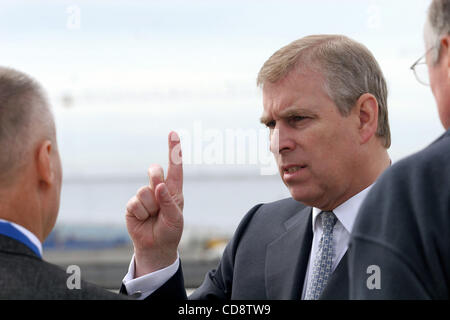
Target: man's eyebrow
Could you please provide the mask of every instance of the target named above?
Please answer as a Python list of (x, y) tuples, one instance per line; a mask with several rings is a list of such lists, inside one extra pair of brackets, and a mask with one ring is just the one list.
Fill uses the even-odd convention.
[(272, 117), (268, 116), (270, 115), (264, 114), (260, 117), (260, 121), (262, 124), (266, 124), (271, 121), (272, 121)]
[(279, 113), (279, 117), (282, 118), (288, 118), (294, 116), (296, 116), (302, 113), (308, 113), (308, 110), (305, 109), (297, 106), (291, 106), (286, 108)]
[[(284, 119), (289, 118), (293, 116), (297, 116), (300, 114), (311, 114), (311, 110), (296, 106), (291, 106), (286, 108), (279, 113), (279, 118)], [(260, 118), (260, 122), (264, 124), (266, 124), (269, 122), (273, 120), (272, 117), (264, 113)]]

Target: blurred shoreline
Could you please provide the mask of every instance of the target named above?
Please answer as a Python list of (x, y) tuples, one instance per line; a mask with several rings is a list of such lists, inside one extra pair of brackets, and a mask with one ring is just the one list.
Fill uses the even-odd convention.
[[(44, 243), (44, 250), (43, 254), (44, 260), (57, 265), (66, 271), (69, 265), (76, 265), (80, 268), (82, 279), (110, 290), (118, 290), (124, 277), (128, 271), (129, 265), (134, 252), (131, 241), (123, 238), (123, 234), (118, 233), (118, 238), (114, 238), (109, 233), (109, 239), (101, 238), (101, 231), (96, 238), (82, 237), (77, 237), (72, 234), (66, 239), (60, 236), (59, 242), (55, 243), (50, 239)], [(179, 248), (179, 254), (182, 262), (185, 279), (185, 287), (190, 288), (197, 288), (203, 280), (206, 273), (217, 266), (223, 251), (229, 240), (229, 234), (205, 230), (201, 232), (188, 228), (183, 235)], [(98, 231), (99, 227), (94, 228)]]
[[(66, 175), (63, 185), (60, 212), (56, 226), (44, 243), (44, 259), (59, 266), (65, 270), (70, 265), (80, 266), (82, 278), (108, 289), (117, 290), (128, 269), (133, 252), (133, 246), (126, 229), (125, 216), (125, 207), (128, 199), (132, 197), (139, 187), (148, 183), (146, 176), (128, 174), (124, 175), (99, 173), (94, 175), (88, 174)], [(179, 253), (182, 261), (186, 287), (193, 288), (200, 286), (207, 271), (216, 267), (225, 247), (245, 213), (256, 204), (280, 199), (287, 196), (288, 192), (278, 176), (261, 176), (256, 171), (238, 170), (234, 171), (218, 170), (213, 174), (206, 169), (202, 175), (192, 168), (186, 170), (183, 190), (185, 198), (184, 216), (185, 226), (179, 247)]]
[[(124, 276), (127, 274), (130, 262), (133, 255), (133, 249), (131, 245), (127, 247), (97, 250), (52, 250), (44, 251), (44, 260), (57, 265), (66, 271), (69, 265), (77, 265), (80, 269), (82, 279), (109, 290), (119, 290)], [(197, 258), (184, 255), (180, 253), (180, 257), (182, 264), (186, 288), (196, 288), (201, 284), (207, 272), (212, 269), (216, 268), (220, 258)]]

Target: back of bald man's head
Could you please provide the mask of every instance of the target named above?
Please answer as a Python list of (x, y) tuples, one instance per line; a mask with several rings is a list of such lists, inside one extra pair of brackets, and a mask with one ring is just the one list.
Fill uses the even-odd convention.
[(49, 108), (46, 96), (41, 86), (37, 82), (27, 75), (23, 73), (10, 68), (0, 67), (0, 183), (0, 188), (14, 183), (16, 177), (20, 175), (22, 169), (30, 160), (33, 153), (33, 148), (37, 142), (48, 139), (56, 144), (55, 137), (55, 128), (52, 114)]

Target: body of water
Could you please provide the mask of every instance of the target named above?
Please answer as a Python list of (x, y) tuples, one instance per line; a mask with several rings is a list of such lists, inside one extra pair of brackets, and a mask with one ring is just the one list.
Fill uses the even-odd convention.
[[(289, 193), (278, 175), (270, 176), (263, 176), (256, 174), (237, 174), (229, 173), (217, 175), (192, 175), (184, 177), (184, 194), (185, 200), (184, 215), (186, 228), (208, 231), (215, 230), (227, 233), (233, 232), (246, 212), (259, 203), (269, 202), (288, 197)], [(141, 186), (148, 184), (146, 176), (139, 177), (135, 176), (120, 177), (116, 176), (106, 176), (102, 177), (69, 177), (64, 179), (61, 200), (60, 211), (57, 222), (56, 228), (75, 237), (102, 237), (120, 234), (126, 234), (125, 213), (126, 204)]]

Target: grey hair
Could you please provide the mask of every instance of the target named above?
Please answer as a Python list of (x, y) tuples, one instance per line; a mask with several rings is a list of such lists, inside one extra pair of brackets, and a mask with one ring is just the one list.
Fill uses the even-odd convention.
[(27, 156), (31, 151), (31, 147), (36, 140), (40, 138), (55, 139), (55, 128), (52, 114), (47, 102), (45, 93), (40, 85), (28, 75), (10, 68), (0, 67), (0, 146), (1, 150), (0, 155), (0, 183), (3, 185), (9, 181), (25, 163)]
[(433, 64), (437, 64), (439, 60), (440, 44), (440, 37), (450, 34), (450, 0), (433, 0), (428, 10), (428, 14), (424, 32), (425, 39), (426, 45), (428, 49), (432, 49), (432, 59)]
[(388, 119), (387, 98), (388, 92), (386, 82), (380, 67), (370, 51), (363, 45), (343, 35), (311, 35), (295, 41), (275, 52), (264, 64), (257, 77), (257, 85), (263, 87), (265, 82), (275, 83), (285, 77), (294, 69), (299, 72), (306, 69), (320, 72), (324, 77), (324, 88), (326, 92), (336, 105), (343, 116), (349, 115), (357, 100), (362, 94), (367, 93), (373, 94), (378, 103), (378, 125), (376, 135), (382, 139), (385, 148), (389, 148), (391, 143), (390, 129)]

